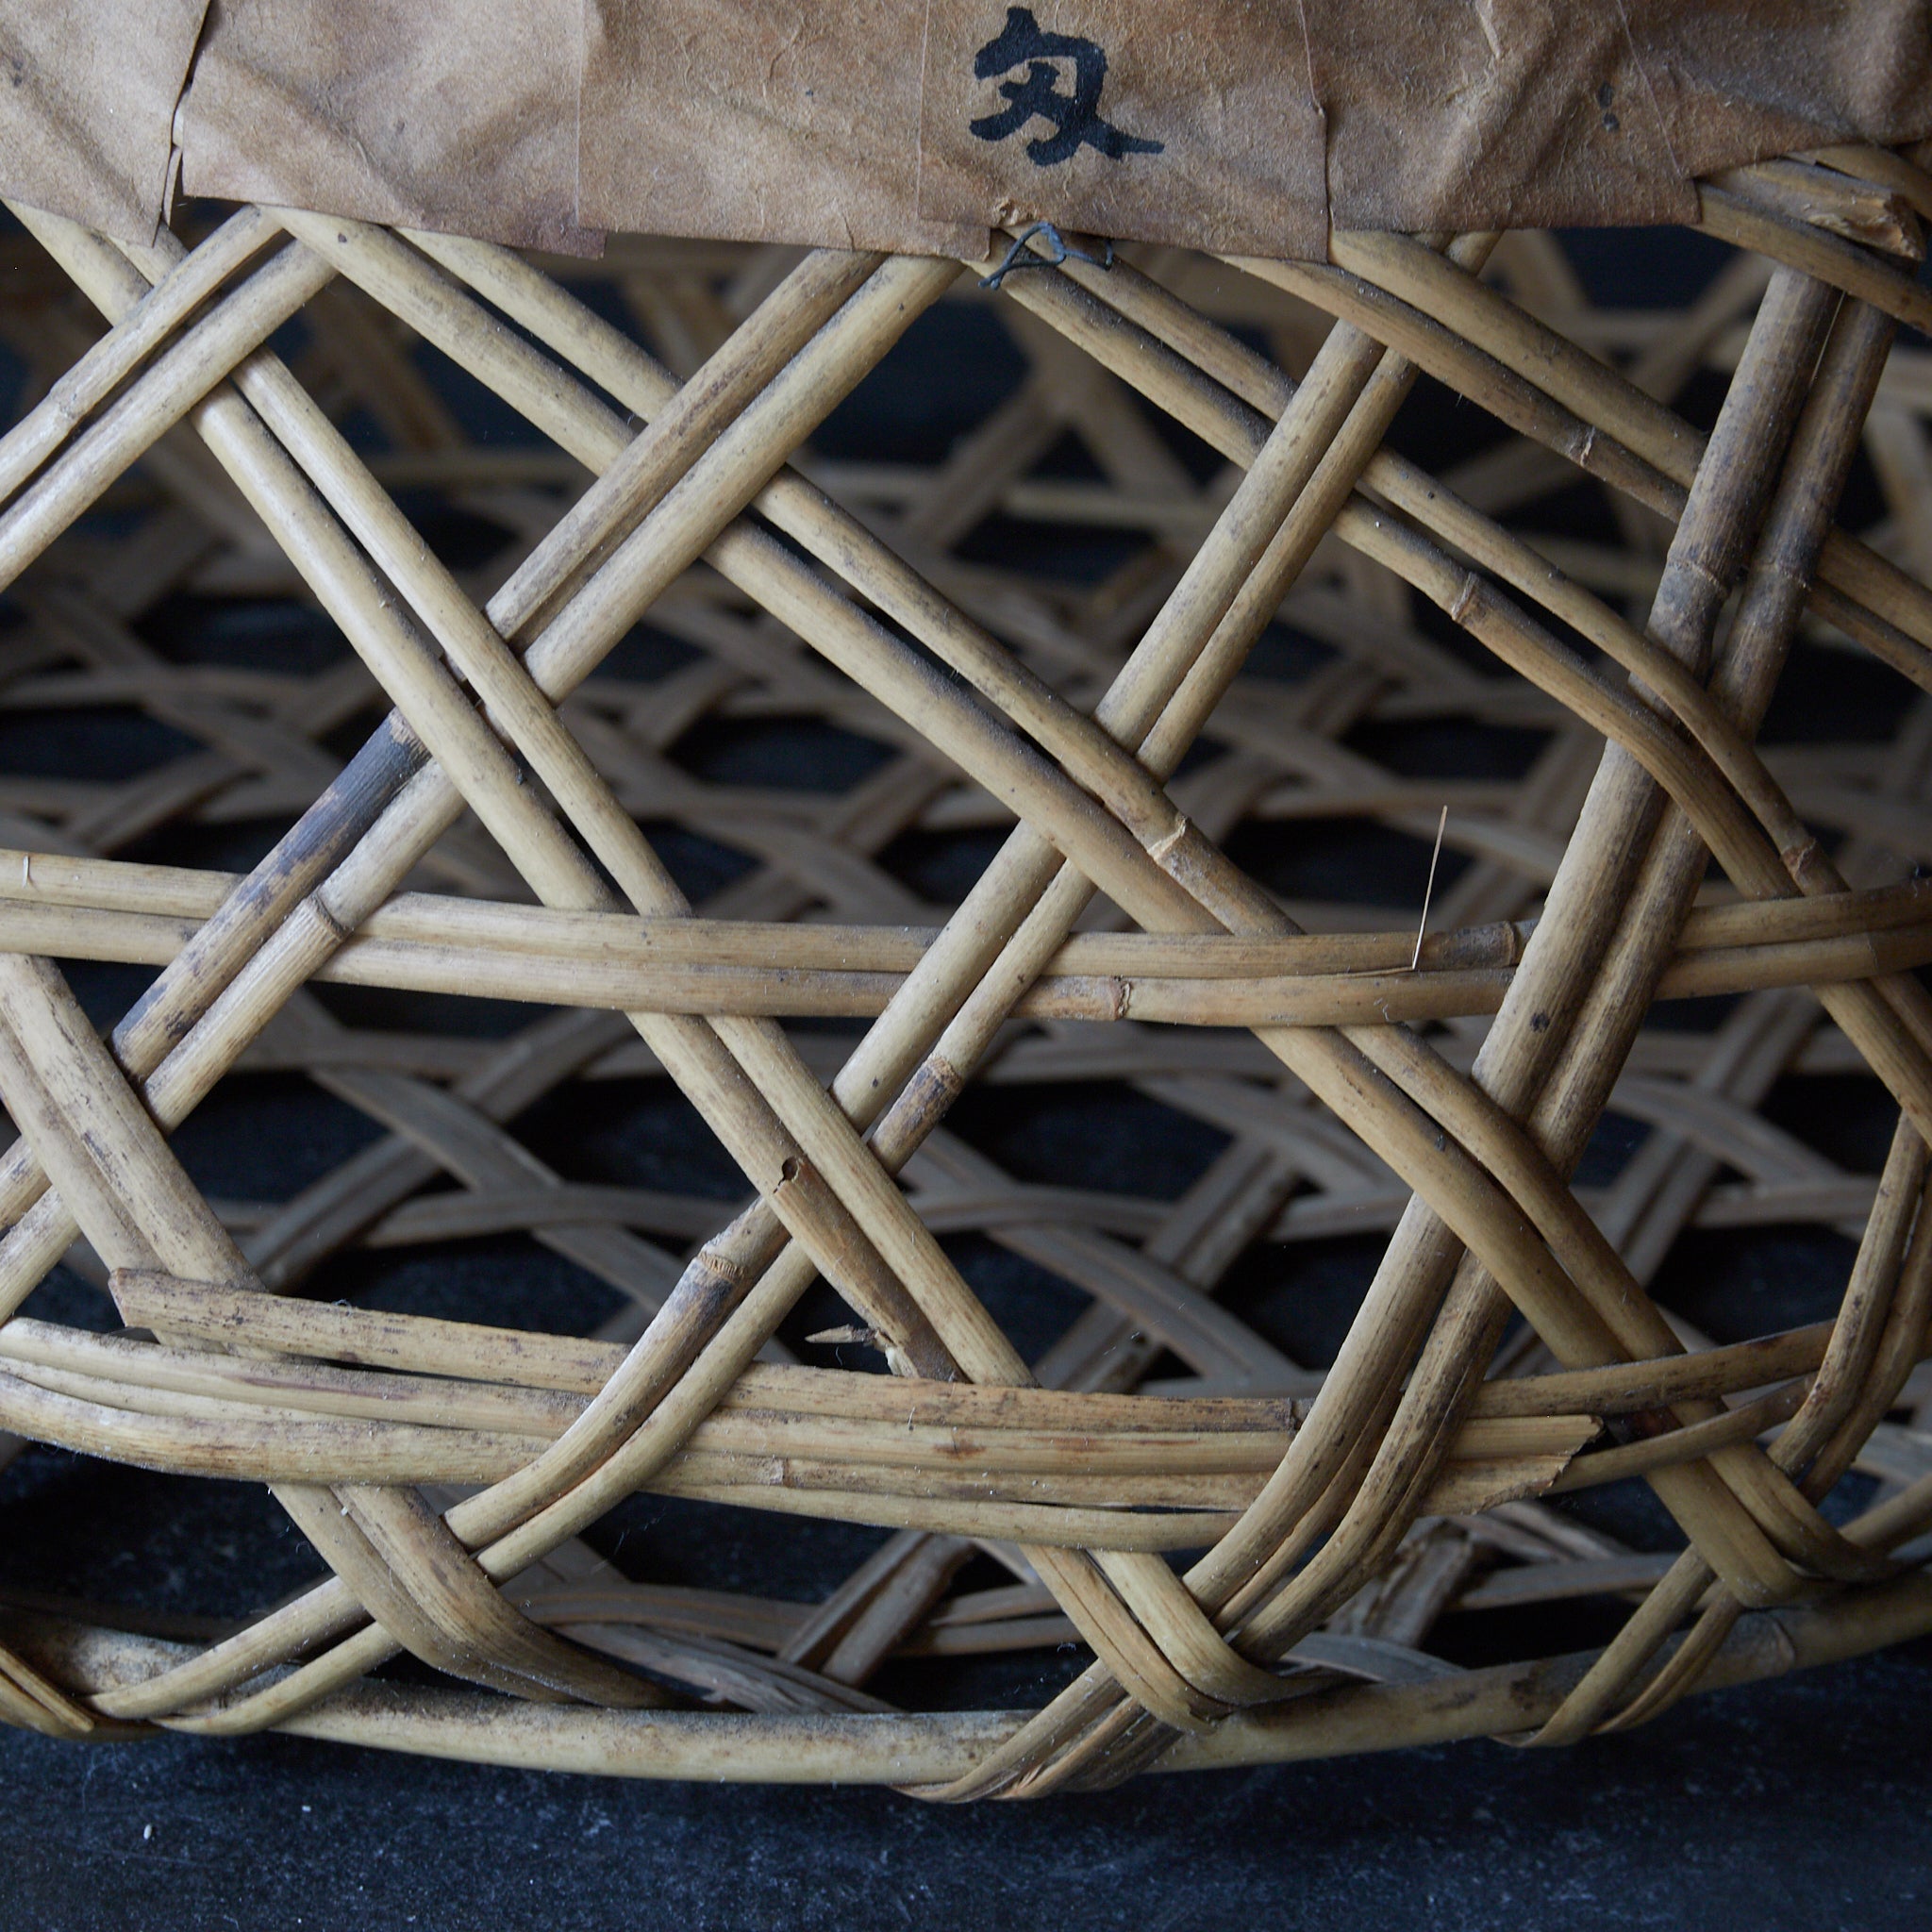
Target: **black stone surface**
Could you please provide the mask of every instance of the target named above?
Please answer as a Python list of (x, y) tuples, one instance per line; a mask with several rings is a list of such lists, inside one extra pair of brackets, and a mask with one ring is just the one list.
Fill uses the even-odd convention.
[(954, 1932), (1350, 1928), (1357, 1932), (1596, 1932), (1608, 1927), (1680, 1932), (1882, 1932), (1932, 1925), (1925, 1794), (1932, 1786), (1932, 1641), (1682, 1705), (1651, 1728), (1550, 1756), (1487, 1742), (1324, 1763), (1141, 1780), (1116, 1792), (1042, 1804), (937, 1808), (884, 1791), (666, 1785), (534, 1774), (383, 1756), (280, 1737), (84, 1747), (0, 1733), (0, 1908), (17, 1932), (181, 1932), (181, 1928), (585, 1932), (929, 1927)]

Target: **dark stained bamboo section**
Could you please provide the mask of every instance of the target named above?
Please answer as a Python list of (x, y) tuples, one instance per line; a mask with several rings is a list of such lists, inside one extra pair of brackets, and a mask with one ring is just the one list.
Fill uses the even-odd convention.
[[(184, 1642), (109, 1604), (0, 1598), (0, 1718), (70, 1738), (278, 1728), (372, 1746), (614, 1774), (888, 1783), (941, 1800), (1096, 1788), (1133, 1774), (1501, 1734), (1548, 1745), (1645, 1720), (1687, 1695), (1932, 1630), (1932, 453), (1923, 156), (1839, 149), (1707, 183), (1698, 227), (1732, 252), (1688, 310), (1599, 307), (1550, 236), (1335, 234), (1325, 265), (1051, 246), (989, 291), (958, 261), (628, 239), (591, 264), (265, 207), (184, 220), (139, 249), (22, 206), (5, 249), (0, 335), (27, 375), (0, 470), (0, 1431), (108, 1462), (265, 1486), (315, 1552), (311, 1585)], [(883, 1530), (869, 1558), (816, 1603), (627, 1575), (585, 1536), (638, 1493)], [(594, 1334), (388, 1311), (325, 1291), (343, 1258), (485, 1239), (538, 1243), (607, 1289), (617, 1310)], [(212, 1094), (238, 1108), (263, 1074), (320, 1091), (369, 1126), (358, 1151), (271, 1203), (197, 1187), (172, 1139)], [(972, 1088), (1034, 1098), (1108, 1093), (1188, 1126), (1170, 1187), (1014, 1169), (950, 1115)], [(1795, 1226), (1842, 1242), (1836, 1311), (1719, 1340), (1670, 1305), (1673, 1255)], [(729, 1191), (629, 1185), (529, 1144), (525, 1123), (628, 1082), (653, 1091), (724, 1164)], [(1002, 329), (1020, 373), (937, 460), (858, 449), (835, 414), (877, 374), (948, 403), (948, 343)], [(1338, 1348), (1303, 1360), (1241, 1296), (1324, 1241), (1384, 1242)], [(917, 1710), (884, 1701), (934, 1660), (1067, 1647), (1080, 1665), (1038, 1710)], [(1821, 1078), (1862, 1084), (1890, 1139), (1862, 1170), (1794, 1132), (1789, 1096)], [(1019, 1345), (970, 1257), (998, 1249), (1082, 1300), (1056, 1340)], [(170, 614), (275, 604), (325, 648), (173, 649)], [(1441, 1622), (1534, 1611), (1550, 1640), (1511, 1662), (1462, 1669)], [(1646, 1487), (1675, 1542), (1633, 1549), (1558, 1498)], [(68, 981), (74, 961), (142, 969), (147, 988), (103, 1038)], [(71, 724), (137, 720), (151, 752), (104, 772), (64, 758)], [(100, 1295), (93, 1325), (51, 1320), (42, 1283), (62, 1262)], [(1621, 1620), (1600, 1652), (1563, 1643), (1565, 1608), (1589, 1600)], [(1835, 691), (1884, 689), (1889, 730), (1840, 730)], [(820, 766), (764, 768), (741, 748), (788, 732)], [(447, 1681), (370, 1675), (405, 1652)]]

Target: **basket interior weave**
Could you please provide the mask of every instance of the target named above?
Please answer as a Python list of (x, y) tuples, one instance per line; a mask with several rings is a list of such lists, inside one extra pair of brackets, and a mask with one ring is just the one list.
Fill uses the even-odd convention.
[(0, 302), (21, 398), (0, 455), (0, 1093), (21, 1137), (0, 1167), (0, 1422), (17, 1444), (0, 1498), (0, 1716), (66, 1736), (269, 1728), (482, 1759), (643, 1774), (874, 1781), (958, 1798), (1101, 1785), (1133, 1774), (1498, 1733), (1559, 1743), (1657, 1714), (1683, 1695), (1932, 1628), (1925, 1353), (1932, 1244), (1919, 1222), (1931, 1126), (1932, 812), (1932, 471), (1920, 228), (1932, 181), (1904, 156), (1840, 150), (1708, 186), (1689, 308), (1602, 302), (1555, 237), (1335, 235), (1326, 266), (1034, 239), (996, 289), (954, 262), (628, 239), (580, 263), (289, 211), (195, 208), (146, 250), (21, 207)]

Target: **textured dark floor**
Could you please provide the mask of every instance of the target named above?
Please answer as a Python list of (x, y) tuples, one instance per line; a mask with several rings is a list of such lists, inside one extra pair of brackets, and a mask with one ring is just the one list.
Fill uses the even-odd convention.
[(375, 1756), (283, 1738), (75, 1748), (11, 1732), (0, 1738), (0, 1894), (8, 1932), (173, 1932), (180, 1927), (540, 1928), (940, 1927), (974, 1928), (1759, 1928), (1764, 1932), (1858, 1932), (1932, 1926), (1925, 1795), (1932, 1774), (1932, 1642), (1696, 1701), (1645, 1731), (1550, 1757), (1487, 1743), (1329, 1763), (1141, 1781), (1118, 1792), (1043, 1805), (941, 1809), (882, 1792), (677, 1786), (554, 1776)]
[[(1932, 1790), (1932, 1641), (1903, 1650), (1688, 1703), (1650, 1728), (1549, 1757), (1488, 1743), (1139, 1784), (1103, 1796), (951, 1811), (875, 1791), (691, 1787), (540, 1775), (374, 1754), (280, 1738), (77, 1747), (0, 1729), (0, 1932), (172, 1932), (190, 1927), (444, 1928), (808, 1927), (1291, 1928), (1633, 1927), (1932, 1928), (1926, 1800)], [(180, 1535), (152, 1533), (174, 1498), (167, 1479), (127, 1478), (99, 1490), (78, 1459), (35, 1451), (0, 1476), (0, 1582), (142, 1599), (155, 1611), (209, 1615), (292, 1586), (314, 1563), (257, 1491), (201, 1484), (202, 1510)], [(367, 1124), (307, 1097), (264, 1150), (261, 1090), (241, 1126), (210, 1106), (180, 1139), (184, 1158), (237, 1192), (279, 1198), (347, 1154)], [(588, 1326), (608, 1308), (560, 1305), (595, 1288), (547, 1257), (477, 1243), (426, 1285), (399, 1262), (356, 1290), (402, 1299), (452, 1291), (472, 1320), (541, 1292), (558, 1327)], [(1734, 1282), (1689, 1244), (1674, 1264), (1698, 1273), (1707, 1299), (1735, 1292), (1810, 1319), (1808, 1297), (1838, 1295), (1846, 1258), (1828, 1242), (1765, 1239), (1746, 1255), (1733, 1242)], [(1710, 267), (1693, 237), (1576, 237), (1573, 251), (1591, 279), (1644, 279), (1662, 300), (1687, 292)], [(735, 1527), (689, 1543), (677, 1509), (650, 1502), (631, 1529), (664, 1579), (742, 1584)], [(1065, 1171), (1072, 1144), (1061, 1122), (1012, 1094), (974, 1096), (960, 1115), (1010, 1159)], [(772, 1593), (807, 1598), (851, 1566), (873, 1539), (828, 1525), (793, 1572), (758, 1571)], [(1038, 1703), (1060, 1660), (1046, 1657), (966, 1673), (939, 1702)], [(130, 750), (100, 724), (36, 749), (58, 771), (123, 769)], [(1331, 1298), (1299, 1281), (1295, 1320), (1343, 1322), (1367, 1259), (1334, 1244)], [(608, 1130), (626, 1177), (691, 1150), (625, 1117)], [(896, 398), (909, 441), (904, 453), (866, 425), (874, 454), (927, 455), (918, 388)], [(1123, 1111), (1116, 1140), (1083, 1146), (1115, 1175), (1141, 1144)], [(76, 975), (105, 1019), (135, 988)], [(128, 1591), (115, 1557), (140, 1542), (157, 1557)], [(578, 1110), (568, 1125), (587, 1160), (600, 1123)], [(89, 1321), (89, 1298), (70, 1285), (61, 1318)], [(1327, 1331), (1282, 1337), (1320, 1359)], [(1614, 1525), (1642, 1545), (1645, 1524)], [(1848, 1099), (1843, 1131), (1864, 1125)], [(974, 1276), (995, 1301), (1003, 1282)]]

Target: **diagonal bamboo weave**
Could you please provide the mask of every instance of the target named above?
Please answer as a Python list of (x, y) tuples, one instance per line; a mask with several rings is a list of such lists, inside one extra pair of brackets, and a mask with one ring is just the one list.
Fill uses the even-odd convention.
[[(1735, 252), (1688, 312), (1596, 308), (1550, 237), (1336, 234), (1327, 262), (1038, 259), (990, 292), (957, 262), (635, 241), (556, 275), (486, 244), (263, 208), (135, 250), (20, 207), (0, 325), (30, 373), (27, 406), (0, 445), (6, 716), (142, 714), (184, 746), (130, 775), (0, 774), (0, 1094), (19, 1138), (0, 1158), (0, 1429), (120, 1464), (267, 1485), (325, 1566), (315, 1585), (195, 1644), (121, 1627), (110, 1606), (16, 1602), (0, 1612), (0, 1716), (61, 1736), (269, 1729), (483, 1760), (646, 1775), (890, 1782), (931, 1798), (1036, 1794), (1172, 1770), (1500, 1734), (1547, 1745), (1650, 1718), (1684, 1696), (1932, 1629), (1929, 1340), (1932, 902), (1931, 360), (1921, 234), (1932, 186), (1912, 157), (1840, 149), (1707, 183), (1702, 228)], [(580, 1539), (639, 1491), (891, 1532), (818, 1605), (634, 1581)], [(518, 1232), (615, 1290), (624, 1310), (591, 1338), (401, 1314), (304, 1294), (333, 1257)], [(1011, 1173), (946, 1119), (968, 1084), (1130, 1091), (1219, 1148), (1171, 1199)], [(937, 465), (825, 454), (826, 419), (941, 302), (996, 316), (1025, 373)], [(1682, 1235), (1800, 1224), (1851, 1234), (1857, 1252), (1831, 1319), (1718, 1345), (1650, 1292)], [(225, 1079), (299, 1074), (381, 1131), (285, 1202), (208, 1198), (168, 1141)], [(518, 1138), (533, 1105), (612, 1080), (669, 1082), (733, 1162), (747, 1202), (570, 1178)], [(1370, 1229), (1388, 1244), (1332, 1361), (1300, 1362), (1216, 1297), (1243, 1262)], [(179, 597), (305, 599), (354, 647), (318, 670), (171, 657), (152, 625)], [(1038, 1711), (908, 1712), (866, 1688), (889, 1661), (1073, 1646), (1084, 1663)], [(1447, 859), (1425, 911), (1267, 886), (1234, 853), (1313, 850), (1338, 821)], [(708, 730), (779, 724), (864, 739), (877, 756), (843, 791), (708, 776), (688, 750)], [(1439, 1618), (1614, 1603), (1607, 1648), (1462, 1669), (1430, 1647)], [(1880, 1172), (1846, 1169), (1760, 1111), (1780, 1081), (1868, 1080), (1897, 1117)], [(1889, 738), (1755, 742), (1789, 662), (1864, 676), (1892, 684)], [(992, 1243), (1087, 1301), (1030, 1360), (961, 1271), (959, 1237)], [(525, 1005), (508, 1035), (348, 1023), (308, 982)], [(1521, 777), (1418, 775), (1374, 748), (1400, 728), (1516, 734), (1535, 748)], [(1549, 1499), (1641, 1482), (1676, 1528), (1678, 1554), (1635, 1552)], [(158, 969), (104, 1041), (54, 960)], [(1415, 387), (1461, 399), (1464, 451), (1427, 470), (1397, 451)], [(63, 1325), (32, 1297), (62, 1258), (112, 1298), (118, 1327)], [(455, 365), (538, 440), (481, 441), (427, 372)], [(666, 865), (667, 837), (734, 854), (737, 874), (695, 905)], [(251, 871), (164, 862), (265, 822), (279, 835)], [(495, 532), (487, 557), (453, 569), (424, 532), (454, 508)], [(955, 899), (901, 861), (918, 841), (974, 857)], [(680, 648), (641, 676), (606, 662), (641, 624)], [(1078, 579), (1028, 565), (1072, 531), (1105, 559)], [(1627, 1128), (1621, 1163), (1572, 1184), (1607, 1114)], [(798, 1333), (827, 1284), (842, 1305), (837, 1357)], [(571, 292), (574, 275), (616, 288), (626, 328)], [(1877, 1481), (1856, 1513), (1820, 1507), (1852, 1472)], [(406, 1652), (456, 1683), (369, 1674)]]

